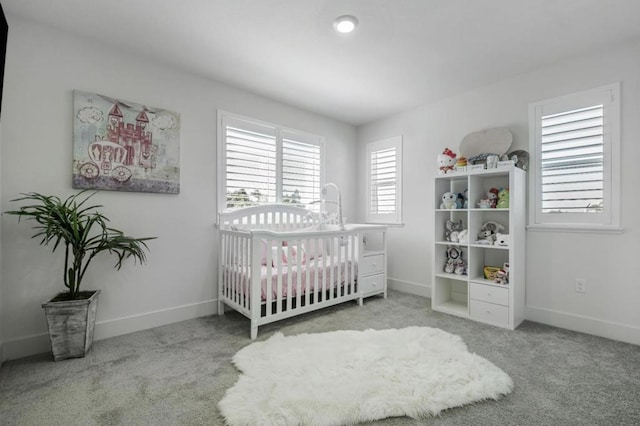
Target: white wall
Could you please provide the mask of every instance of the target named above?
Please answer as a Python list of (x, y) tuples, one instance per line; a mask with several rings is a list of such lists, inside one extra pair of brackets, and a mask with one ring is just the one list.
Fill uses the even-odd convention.
[[(9, 15), (10, 27), (2, 111), (1, 194), (1, 211), (17, 207), (10, 200), (25, 192), (33, 191), (67, 196), (76, 191), (71, 188), (72, 130), (72, 89), (78, 89), (172, 110), (181, 113), (181, 193), (176, 195), (101, 191), (95, 198), (115, 226), (135, 236), (158, 236), (151, 244), (148, 264), (141, 267), (129, 263), (118, 273), (112, 267), (115, 261), (108, 257), (98, 258), (85, 278), (85, 289), (102, 289), (95, 334), (98, 339), (215, 312), (217, 294), (216, 241), (214, 237), (216, 207), (216, 110), (221, 109), (325, 136), (330, 157), (327, 166), (327, 178), (337, 183), (345, 195), (345, 215), (355, 217), (356, 168), (350, 166), (356, 157), (356, 129), (352, 126), (313, 114), (148, 60), (90, 39), (83, 39)], [(40, 305), (61, 290), (63, 252), (54, 255), (30, 238), (32, 229), (12, 217), (2, 217), (2, 259), (0, 319), (0, 340), (4, 340), (4, 360), (49, 350), (45, 319)]]
[[(622, 194), (622, 223), (624, 230), (623, 234), (557, 233), (527, 232), (527, 319), (640, 344), (640, 288), (638, 281), (640, 266), (637, 255), (640, 251), (640, 236), (636, 222), (640, 207), (637, 186), (640, 181), (640, 170), (637, 166), (640, 150), (637, 142), (640, 129), (640, 43), (636, 42), (613, 49), (576, 58), (454, 97), (430, 104), (402, 114), (360, 127), (358, 133), (360, 151), (364, 153), (365, 143), (400, 134), (404, 135), (404, 197), (405, 227), (391, 229), (389, 241), (389, 273), (391, 284), (421, 294), (430, 294), (433, 233), (433, 177), (437, 172), (435, 157), (447, 146), (457, 152), (462, 137), (473, 131), (498, 126), (508, 126), (514, 134), (512, 149), (528, 149), (528, 103), (599, 86), (618, 81), (622, 81)], [(587, 294), (575, 293), (575, 277), (587, 278)], [(364, 164), (360, 161), (360, 179), (364, 179)], [(359, 206), (365, 205), (362, 195)], [(360, 217), (364, 217), (364, 210), (359, 210)]]

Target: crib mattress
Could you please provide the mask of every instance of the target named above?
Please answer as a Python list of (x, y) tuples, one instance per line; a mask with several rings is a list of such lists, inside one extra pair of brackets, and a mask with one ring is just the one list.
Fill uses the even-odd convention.
[[(289, 297), (296, 297), (300, 287), (300, 295), (305, 295), (308, 289), (312, 292), (318, 292), (332, 289), (353, 282), (357, 276), (357, 263), (349, 260), (341, 260), (336, 257), (331, 258), (327, 256), (310, 260), (307, 264), (297, 265), (283, 265), (281, 270), (274, 266), (261, 265), (261, 301), (267, 301), (269, 279), (271, 283), (271, 301), (285, 299)], [(250, 274), (242, 268), (238, 269), (226, 266), (223, 272), (224, 286), (234, 288), (246, 296), (249, 296), (250, 280)], [(282, 290), (278, 296), (278, 288)], [(298, 283), (298, 276), (301, 282)]]

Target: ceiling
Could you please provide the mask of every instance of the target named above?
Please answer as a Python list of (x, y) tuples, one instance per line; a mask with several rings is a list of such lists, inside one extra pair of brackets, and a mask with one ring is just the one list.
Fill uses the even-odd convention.
[[(152, 59), (280, 101), (355, 125), (366, 123), (433, 101), (523, 73), (574, 55), (640, 38), (640, 0), (230, 0), (0, 0), (6, 13), (17, 15), (143, 54)], [(342, 14), (354, 14), (361, 24), (353, 34), (339, 35), (333, 31), (332, 21)]]

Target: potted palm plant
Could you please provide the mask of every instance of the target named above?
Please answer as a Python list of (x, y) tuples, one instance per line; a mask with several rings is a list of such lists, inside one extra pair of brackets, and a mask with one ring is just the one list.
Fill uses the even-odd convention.
[(105, 252), (116, 256), (117, 260), (115, 267), (119, 271), (125, 259), (132, 258), (142, 263), (146, 262), (147, 241), (156, 237), (135, 238), (127, 236), (121, 231), (108, 226), (109, 219), (97, 210), (103, 205), (87, 205), (87, 201), (96, 193), (86, 194), (83, 190), (63, 200), (56, 196), (44, 195), (34, 192), (25, 194), (12, 202), (30, 202), (16, 210), (5, 212), (34, 222), (33, 227), (35, 233), (32, 238), (40, 238), (40, 245), (51, 246), (54, 253), (61, 246), (65, 252), (63, 280), (66, 290), (58, 294), (50, 301), (43, 304), (48, 325), (53, 355), (56, 361), (85, 356), (92, 344), (99, 290), (81, 291), (81, 286), (89, 265), (98, 254)]

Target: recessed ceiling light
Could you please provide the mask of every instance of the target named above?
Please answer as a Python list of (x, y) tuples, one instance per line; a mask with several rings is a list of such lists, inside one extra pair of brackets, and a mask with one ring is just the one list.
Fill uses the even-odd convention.
[(348, 15), (344, 15), (337, 18), (334, 22), (334, 29), (341, 33), (349, 33), (355, 30), (358, 24), (358, 20), (354, 16)]

